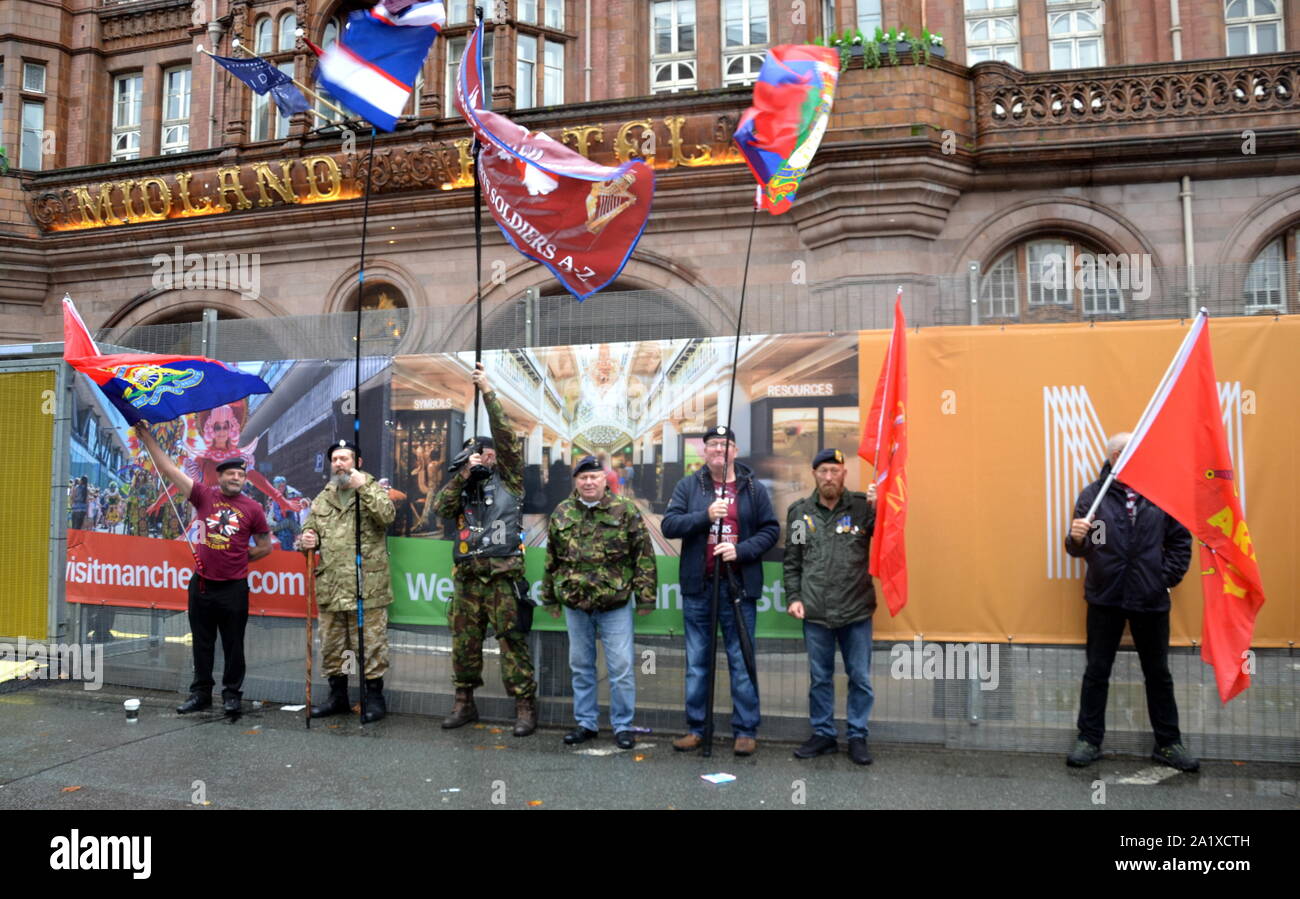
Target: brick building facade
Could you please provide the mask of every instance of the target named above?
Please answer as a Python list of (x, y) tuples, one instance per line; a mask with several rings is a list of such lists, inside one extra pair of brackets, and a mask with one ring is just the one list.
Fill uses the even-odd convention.
[[(733, 316), (749, 228), (752, 178), (728, 143), (767, 45), (846, 35), (846, 60), (827, 137), (791, 213), (758, 219), (750, 289), (788, 312), (773, 329), (880, 327), (886, 297), (902, 282), (913, 321), (958, 323), (1174, 315), (1203, 303), (1222, 315), (1295, 310), (1300, 158), (1294, 139), (1300, 70), (1300, 0), (769, 0), (494, 0), (491, 68), (493, 107), (606, 163), (636, 155), (653, 158), (658, 180), (650, 226), (613, 291), (652, 291), (685, 316)], [(366, 303), (446, 311), (422, 347), (462, 347), (475, 288), (468, 129), (449, 109), (448, 81), (473, 15), (465, 2), (449, 2), (449, 24), (426, 61), (409, 117), (369, 155), (369, 132), (322, 106), (286, 121), (194, 48), (238, 56), (232, 38), (309, 84), (313, 58), (296, 31), (327, 44), (356, 2), (227, 0), (11, 0), (0, 12), (0, 138), (10, 171), (0, 179), (0, 342), (58, 338), (58, 299), (70, 292), (92, 328), (197, 320), (204, 308), (234, 319), (316, 315), (354, 308), (364, 175), (373, 167)], [(258, 254), (257, 290), (158, 284), (159, 259), (190, 254)], [(497, 306), (530, 290), (559, 291), (546, 270), (516, 255), (492, 227), (485, 235), (486, 298)], [(1078, 285), (1048, 283), (1044, 260), (1062, 257), (1092, 276), (1095, 256), (1115, 256), (1151, 266), (1150, 291), (1102, 277)], [(865, 59), (852, 41), (858, 28), (872, 46), (875, 27), (941, 34), (932, 58)]]

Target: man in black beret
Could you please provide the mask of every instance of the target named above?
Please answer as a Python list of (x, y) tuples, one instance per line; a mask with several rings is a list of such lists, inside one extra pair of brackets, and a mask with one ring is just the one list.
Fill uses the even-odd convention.
[(810, 496), (795, 501), (789, 508), (786, 526), (787, 541), (783, 566), (783, 583), (790, 615), (802, 621), (810, 669), (809, 712), (813, 735), (793, 753), (801, 759), (838, 751), (834, 709), (835, 647), (839, 645), (849, 683), (846, 713), (849, 753), (852, 761), (863, 766), (872, 762), (867, 742), (869, 718), (874, 696), (870, 679), (872, 616), (877, 605), (869, 569), (870, 542), (875, 521), (875, 483), (864, 493), (845, 490), (846, 458), (840, 449), (826, 448), (817, 453), (812, 462), (816, 488)]

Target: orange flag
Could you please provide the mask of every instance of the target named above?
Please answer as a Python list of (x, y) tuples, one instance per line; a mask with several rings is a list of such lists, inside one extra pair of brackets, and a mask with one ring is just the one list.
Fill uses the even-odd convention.
[(905, 537), (907, 498), (905, 468), (907, 453), (906, 405), (907, 401), (907, 375), (904, 316), (901, 304), (902, 289), (900, 286), (895, 302), (893, 331), (858, 451), (860, 456), (874, 466), (877, 491), (875, 527), (870, 552), (869, 572), (879, 579), (892, 617), (896, 616), (906, 604), (908, 597)]
[(1211, 350), (1207, 312), (1202, 308), (1113, 473), (1184, 525), (1200, 543), (1201, 579), (1204, 600), (1202, 660), (1213, 666), (1220, 699), (1226, 703), (1250, 685), (1247, 657), (1257, 612), (1265, 600), (1258, 564), (1236, 486), (1236, 478), (1225, 434)]

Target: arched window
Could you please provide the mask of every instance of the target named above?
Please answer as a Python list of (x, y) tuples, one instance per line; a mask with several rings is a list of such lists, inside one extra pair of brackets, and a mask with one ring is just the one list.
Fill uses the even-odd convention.
[(272, 52), (272, 23), (270, 17), (264, 16), (258, 20), (255, 26), (254, 51), (259, 54), (266, 54)]
[(278, 50), (283, 51), (293, 51), (296, 46), (296, 34), (297, 22), (295, 13), (290, 12), (284, 14), (279, 21), (279, 33)]
[(1243, 285), (1243, 295), (1246, 313), (1269, 311), (1286, 311), (1288, 306), (1288, 295), (1300, 287), (1300, 280), (1297, 276), (1296, 253), (1300, 228), (1293, 227), (1278, 236), (1261, 249), (1250, 264)]
[[(338, 18), (331, 18), (326, 22), (319, 45), (323, 50), (337, 43), (340, 31), (340, 24)], [(315, 107), (320, 116), (334, 122), (341, 122), (347, 117), (338, 111), (330, 108), (318, 100)], [(341, 108), (340, 104), (330, 95), (323, 85), (318, 82), (316, 86), (317, 92), (322, 100), (325, 100)], [(313, 127), (322, 126), (321, 118), (313, 116)]]
[(1110, 254), (1093, 245), (1081, 242), (1073, 237), (1052, 235), (1030, 238), (1003, 252), (986, 268), (980, 284), (980, 312), (983, 319), (1068, 320), (1072, 318), (1117, 315), (1126, 312), (1125, 296), (1131, 283), (1126, 267), (1132, 263), (1129, 257)]
[(1224, 12), (1226, 31), (1227, 55), (1232, 56), (1279, 52), (1284, 49), (1283, 22), (1281, 4), (1278, 0), (1227, 0)]

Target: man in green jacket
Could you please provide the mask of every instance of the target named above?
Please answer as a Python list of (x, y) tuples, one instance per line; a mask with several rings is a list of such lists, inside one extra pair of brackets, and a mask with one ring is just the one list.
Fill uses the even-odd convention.
[[(327, 703), (312, 708), (311, 717), (316, 718), (349, 711), (348, 673), (355, 670), (357, 653), (355, 511), (358, 500), (361, 504), (361, 544), (363, 587), (365, 669), (361, 720), (366, 723), (382, 719), (386, 713), (382, 679), (389, 666), (387, 629), (389, 605), (393, 602), (385, 531), (396, 515), (387, 491), (380, 487), (373, 475), (361, 471), (357, 446), (343, 439), (332, 444), (329, 451), (332, 478), (314, 501), (298, 542), (301, 549), (320, 549), (322, 560), (316, 572), (316, 590), (321, 632), (323, 665), (331, 687)], [(344, 652), (350, 650), (354, 656), (350, 666), (345, 663)]]
[(601, 461), (589, 455), (574, 467), (575, 492), (559, 504), (549, 518), (546, 565), (542, 589), (543, 602), (557, 619), (563, 605), (570, 642), (569, 658), (574, 692), (574, 713), (578, 727), (563, 738), (566, 745), (580, 744), (598, 736), (596, 653), (597, 634), (604, 646), (610, 687), (610, 721), (619, 749), (635, 748), (632, 726), (635, 709), (633, 606), (643, 616), (655, 608), (657, 579), (653, 544), (639, 510), (632, 501), (612, 493)]
[(837, 449), (823, 449), (812, 459), (816, 488), (812, 494), (793, 503), (788, 512), (783, 578), (790, 616), (802, 620), (810, 670), (809, 711), (813, 735), (793, 753), (801, 759), (838, 751), (834, 709), (835, 646), (838, 642), (848, 677), (847, 730), (850, 758), (863, 766), (872, 762), (867, 742), (868, 722), (874, 698), (870, 678), (872, 618), (876, 605), (874, 587), (868, 570), (870, 542), (875, 521), (875, 483), (864, 493), (844, 490), (847, 470), (843, 453)]

